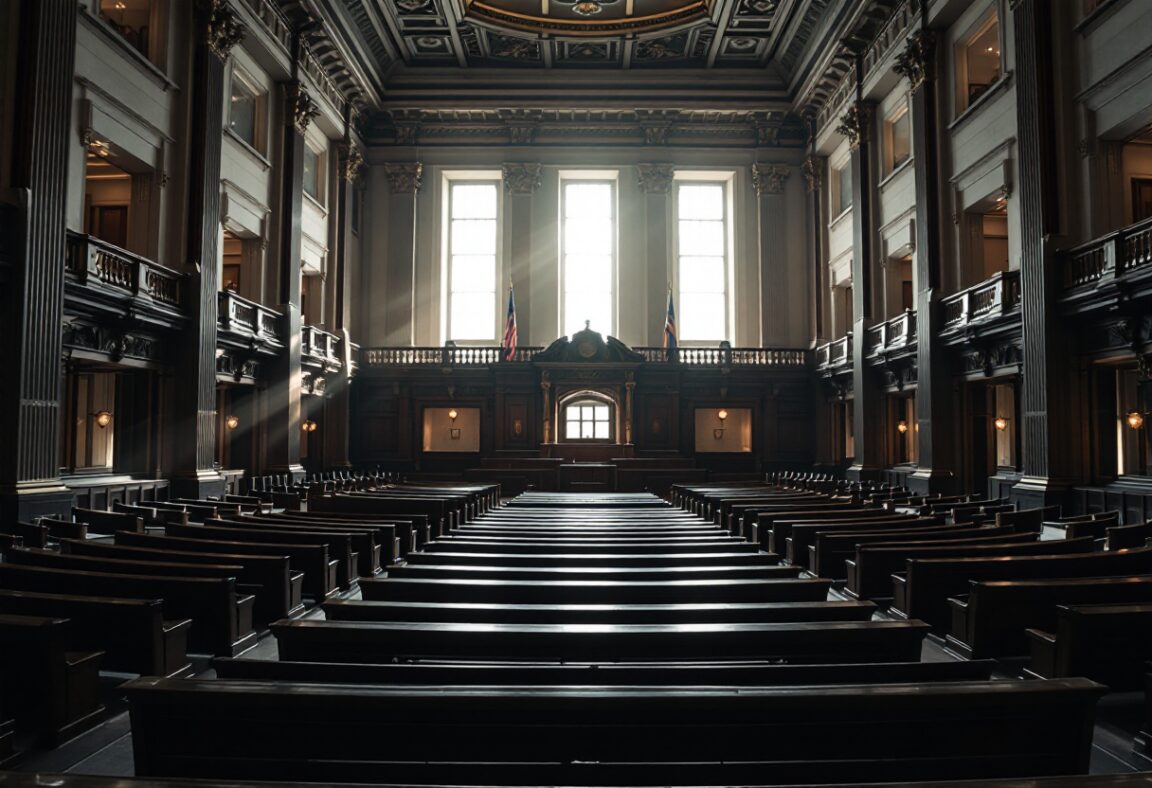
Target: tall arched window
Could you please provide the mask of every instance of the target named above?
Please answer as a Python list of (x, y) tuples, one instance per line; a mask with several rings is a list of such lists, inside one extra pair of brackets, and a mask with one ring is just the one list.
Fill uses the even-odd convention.
[(564, 441), (611, 441), (614, 436), (614, 405), (610, 400), (591, 397), (580, 397), (569, 401), (563, 405)]

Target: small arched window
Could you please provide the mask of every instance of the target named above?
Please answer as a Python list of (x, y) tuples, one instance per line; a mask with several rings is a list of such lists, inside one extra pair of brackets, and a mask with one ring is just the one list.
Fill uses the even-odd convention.
[(613, 439), (614, 425), (614, 406), (610, 401), (590, 398), (583, 398), (567, 403), (564, 407), (565, 441), (609, 441)]

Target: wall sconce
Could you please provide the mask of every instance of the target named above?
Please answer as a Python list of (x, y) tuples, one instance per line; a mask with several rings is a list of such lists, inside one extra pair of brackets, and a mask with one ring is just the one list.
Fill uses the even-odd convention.
[(723, 423), (728, 417), (728, 411), (725, 409), (720, 409), (717, 413), (718, 419)]
[(113, 415), (112, 413), (106, 410), (102, 410), (93, 414), (96, 426), (102, 429), (107, 428), (111, 423)]
[(225, 425), (227, 429), (232, 430), (236, 429), (238, 427), (240, 422), (238, 417), (233, 415), (229, 415), (225, 420)]
[(1008, 418), (1001, 416), (999, 416), (994, 419), (993, 424), (996, 430), (1002, 432), (1007, 430), (1008, 424)]
[(1145, 425), (1145, 416), (1143, 413), (1136, 411), (1131, 411), (1126, 416), (1126, 422), (1129, 427), (1134, 430), (1139, 430)]
[(902, 435), (906, 434), (909, 428), (908, 423), (904, 420), (899, 420), (896, 426), (897, 431)]
[(318, 429), (318, 425), (314, 420), (307, 419), (302, 423), (301, 427), (303, 431), (309, 433), (314, 432)]
[(453, 408), (448, 411), (448, 417), (453, 423), (458, 418), (458, 414), (457, 410)]

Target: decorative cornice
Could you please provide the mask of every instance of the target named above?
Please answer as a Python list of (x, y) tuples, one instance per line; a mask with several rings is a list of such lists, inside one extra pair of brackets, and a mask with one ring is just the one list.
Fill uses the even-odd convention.
[(644, 141), (646, 145), (666, 145), (671, 131), (671, 124), (662, 124), (660, 125), (646, 125), (642, 126), (642, 130), (644, 137)]
[(670, 192), (674, 176), (674, 168), (672, 164), (662, 163), (642, 163), (636, 165), (638, 183), (642, 191), (647, 194), (666, 194)]
[(505, 190), (511, 195), (532, 195), (542, 184), (541, 163), (505, 163), (502, 167), (502, 173)]
[(806, 181), (808, 192), (815, 192), (820, 190), (822, 186), (823, 163), (820, 157), (813, 155), (808, 155), (804, 160), (802, 167), (802, 173)]
[(289, 82), (284, 84), (285, 106), (285, 119), (287, 123), (295, 127), (300, 134), (305, 134), (313, 118), (320, 114), (319, 107), (300, 82)]
[(357, 179), (364, 165), (364, 159), (359, 147), (352, 143), (342, 143), (340, 146), (340, 174), (343, 180), (351, 182)]
[(836, 131), (847, 138), (852, 149), (859, 148), (862, 143), (866, 143), (869, 138), (869, 132), (873, 115), (873, 105), (867, 102), (857, 101), (849, 107), (841, 119)]
[(413, 162), (411, 163), (399, 163), (385, 164), (385, 173), (390, 185), (391, 191), (398, 194), (414, 194), (420, 190), (423, 167), (422, 162)]
[(247, 31), (235, 12), (226, 0), (200, 0), (200, 8), (206, 15), (206, 44), (211, 52), (222, 61), (226, 61), (230, 55), (231, 50), (245, 38)]
[(780, 195), (784, 193), (785, 185), (790, 173), (790, 169), (787, 165), (767, 163), (754, 163), (752, 167), (752, 183), (757, 196), (774, 195)]
[(930, 30), (920, 30), (908, 38), (904, 50), (896, 56), (893, 70), (897, 73), (908, 78), (913, 91), (921, 86), (925, 80), (935, 80), (935, 58), (936, 40), (935, 33)]

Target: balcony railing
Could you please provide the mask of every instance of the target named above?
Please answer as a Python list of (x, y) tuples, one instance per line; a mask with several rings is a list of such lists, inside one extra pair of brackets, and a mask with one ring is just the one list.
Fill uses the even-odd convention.
[(1152, 217), (1059, 254), (1062, 289), (1069, 290), (1083, 286), (1120, 278), (1138, 269), (1152, 267)]
[[(676, 360), (669, 361), (665, 349), (657, 347), (638, 347), (633, 349), (643, 357), (646, 363), (670, 363), (696, 367), (725, 366), (771, 368), (804, 368), (808, 362), (808, 352), (800, 349), (706, 347), (679, 347)], [(379, 367), (403, 365), (484, 366), (504, 363), (501, 347), (412, 347), (366, 348), (360, 352), (364, 366)], [(511, 363), (530, 362), (543, 347), (522, 347), (517, 349)]]
[(852, 333), (848, 332), (845, 336), (831, 342), (818, 346), (816, 350), (816, 363), (817, 369), (829, 369), (852, 363), (853, 341)]
[(181, 307), (184, 274), (165, 267), (148, 259), (88, 235), (68, 232), (66, 246), (66, 271), (81, 284), (96, 281), (107, 287), (130, 296), (177, 308)]
[(916, 12), (913, 3), (906, 1), (899, 6), (866, 50), (864, 56), (864, 68), (865, 74), (870, 74), (892, 49), (902, 44), (906, 39), (907, 33), (916, 17)]
[(977, 322), (1011, 313), (1019, 308), (1021, 296), (1019, 270), (999, 272), (991, 278), (977, 285), (943, 299), (944, 329), (955, 329)]
[(916, 343), (916, 312), (907, 309), (905, 312), (880, 324), (871, 327), (867, 330), (866, 339), (866, 355), (870, 356), (882, 353), (906, 348)]
[(337, 364), (341, 361), (339, 351), (340, 336), (323, 330), (314, 326), (304, 325), (301, 330), (301, 355), (307, 357)]
[(221, 330), (245, 333), (271, 342), (280, 341), (279, 329), (281, 314), (264, 306), (243, 298), (233, 292), (226, 290), (218, 292), (218, 323)]

